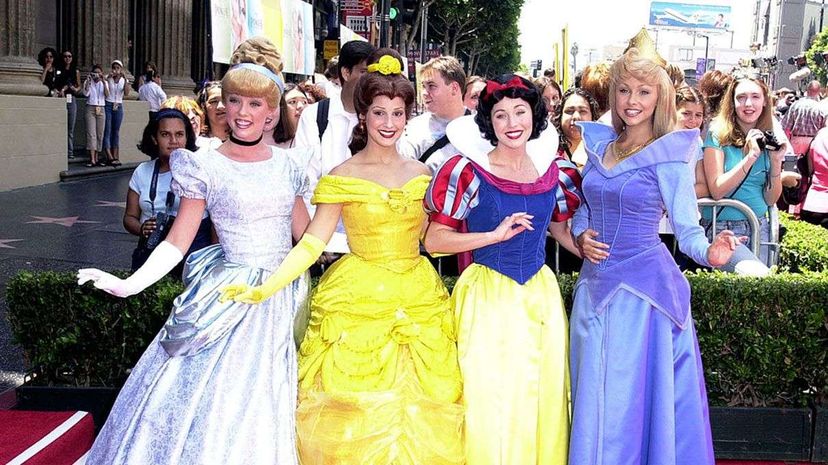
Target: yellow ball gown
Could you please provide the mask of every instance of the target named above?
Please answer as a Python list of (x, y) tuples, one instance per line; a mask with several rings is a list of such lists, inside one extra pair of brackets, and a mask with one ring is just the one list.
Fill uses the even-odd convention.
[(311, 300), (311, 320), (299, 354), (299, 403), (297, 411), (298, 446), (302, 465), (350, 464), (355, 465), (443, 465), (464, 463), (462, 389), (449, 295), (432, 265), (419, 252), (419, 238), (426, 215), (421, 203), (431, 177), (417, 176), (400, 188), (392, 189), (358, 178), (329, 175), (320, 179), (312, 203), (343, 203), (342, 216), (351, 252), (326, 270)]

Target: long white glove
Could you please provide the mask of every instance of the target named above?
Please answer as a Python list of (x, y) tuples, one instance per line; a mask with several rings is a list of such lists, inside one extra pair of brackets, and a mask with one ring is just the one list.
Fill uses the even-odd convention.
[(178, 248), (167, 241), (162, 241), (150, 255), (145, 263), (127, 279), (122, 279), (103, 271), (94, 268), (80, 269), (77, 274), (79, 286), (91, 280), (95, 287), (118, 297), (127, 297), (139, 293), (165, 276), (183, 259), (183, 255)]

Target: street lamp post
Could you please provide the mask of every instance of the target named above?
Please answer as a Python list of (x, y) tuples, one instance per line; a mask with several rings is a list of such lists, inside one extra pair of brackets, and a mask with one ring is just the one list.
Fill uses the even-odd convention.
[(573, 44), (570, 51), (572, 55), (573, 59), (573, 77), (577, 71), (576, 61), (579, 48), (576, 42), (573, 42)]
[(709, 70), (708, 62), (709, 48), (709, 36), (707, 35), (696, 33), (695, 37), (700, 37), (705, 39), (705, 50), (704, 57), (705, 67), (705, 71)]

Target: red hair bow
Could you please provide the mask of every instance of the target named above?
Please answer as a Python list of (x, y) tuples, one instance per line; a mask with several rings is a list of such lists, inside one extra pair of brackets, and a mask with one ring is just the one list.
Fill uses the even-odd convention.
[(529, 90), (520, 77), (515, 76), (505, 83), (501, 84), (493, 80), (488, 80), (486, 84), (486, 93), (487, 97), (491, 97), (496, 91), (502, 91), (514, 88), (520, 88), (524, 89)]

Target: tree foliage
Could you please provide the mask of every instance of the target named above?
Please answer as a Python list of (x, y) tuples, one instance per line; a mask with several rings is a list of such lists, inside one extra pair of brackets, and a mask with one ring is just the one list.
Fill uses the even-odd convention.
[(429, 9), (429, 40), (441, 43), (444, 54), (454, 56), (464, 62), (467, 74), (493, 75), (517, 70), (520, 59), (519, 33), (517, 24), (524, 0), (436, 0)]
[(823, 31), (814, 37), (811, 47), (806, 51), (805, 56), (807, 61), (807, 65), (816, 79), (820, 81), (821, 84), (825, 85), (828, 80), (828, 72), (826, 72), (826, 65), (828, 65), (822, 57), (822, 53), (828, 52), (828, 29)]

